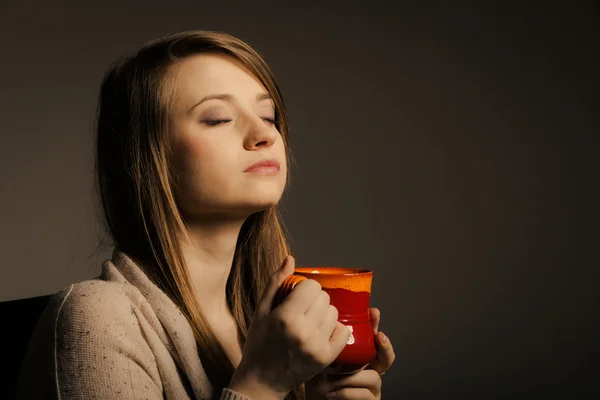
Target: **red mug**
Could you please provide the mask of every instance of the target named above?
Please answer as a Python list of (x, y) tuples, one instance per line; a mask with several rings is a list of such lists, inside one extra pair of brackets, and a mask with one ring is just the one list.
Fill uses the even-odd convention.
[(376, 353), (373, 328), (370, 319), (369, 311), (371, 287), (373, 272), (365, 269), (334, 267), (297, 267), (294, 274), (285, 279), (278, 291), (275, 298), (275, 305), (279, 305), (291, 291), (296, 284), (305, 279), (315, 279), (329, 295), (331, 304), (338, 309), (338, 321), (348, 327), (350, 333), (350, 337), (345, 347), (333, 363), (324, 371), (331, 374), (350, 374), (360, 371), (376, 358)]

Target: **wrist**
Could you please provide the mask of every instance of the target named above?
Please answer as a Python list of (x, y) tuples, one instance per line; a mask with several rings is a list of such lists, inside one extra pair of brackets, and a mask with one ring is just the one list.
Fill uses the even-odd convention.
[(283, 393), (263, 383), (253, 374), (246, 372), (242, 369), (238, 368), (234, 373), (230, 382), (228, 389), (232, 390), (252, 400), (283, 400), (287, 393)]

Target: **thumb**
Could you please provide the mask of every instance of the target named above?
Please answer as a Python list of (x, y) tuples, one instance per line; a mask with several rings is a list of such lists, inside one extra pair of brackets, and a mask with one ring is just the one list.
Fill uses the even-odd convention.
[(369, 311), (370, 320), (373, 327), (374, 334), (377, 335), (378, 331), (378, 327), (380, 320), (381, 314), (379, 309), (377, 308), (370, 308)]
[(379, 332), (375, 337), (377, 353), (376, 359), (371, 362), (369, 368), (377, 371), (380, 375), (386, 372), (392, 365), (395, 359), (395, 353), (392, 345), (389, 339), (383, 332)]
[(269, 283), (260, 300), (255, 313), (255, 317), (261, 318), (269, 314), (271, 310), (273, 302), (279, 288), (286, 278), (294, 273), (295, 267), (295, 262), (294, 257), (287, 255), (282, 265), (278, 270), (274, 272)]

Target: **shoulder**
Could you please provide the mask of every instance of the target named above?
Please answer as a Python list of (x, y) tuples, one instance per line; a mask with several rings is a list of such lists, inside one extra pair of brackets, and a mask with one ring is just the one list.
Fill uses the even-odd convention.
[(38, 323), (30, 342), (21, 373), (19, 388), (21, 398), (52, 398), (56, 397), (68, 399), (75, 397), (91, 398), (102, 392), (110, 398), (159, 398), (162, 391), (162, 385), (155, 356), (142, 332), (136, 308), (143, 307), (144, 298), (134, 286), (123, 283), (98, 280), (90, 280), (68, 286), (53, 296)]
[(55, 350), (58, 357), (63, 356), (67, 359), (85, 357), (94, 359), (100, 356), (121, 354), (136, 357), (140, 356), (150, 363), (154, 361), (141, 325), (145, 319), (154, 313), (149, 303), (133, 285), (99, 280), (90, 280), (71, 285), (55, 295), (50, 305), (48, 325), (52, 327), (55, 340)]
[[(123, 283), (97, 280), (91, 280), (70, 285), (53, 296), (39, 322), (30, 344), (21, 383), (24, 387), (25, 398), (38, 398), (33, 394), (41, 391), (54, 393), (71, 398), (66, 394), (93, 394), (113, 392), (117, 398), (129, 398), (125, 393), (146, 394), (152, 392), (161, 393), (162, 386), (156, 358), (143, 333), (135, 310), (144, 299), (135, 287)], [(52, 371), (40, 377), (41, 370)], [(39, 383), (32, 386), (34, 381)]]
[[(54, 338), (55, 356), (68, 363), (82, 361), (112, 354), (135, 353), (147, 348), (147, 344), (140, 327), (140, 322), (135, 311), (141, 304), (146, 302), (135, 287), (119, 283), (99, 280), (90, 280), (68, 286), (53, 297), (45, 313), (41, 329)], [(148, 355), (148, 361), (152, 358)]]
[(88, 326), (105, 323), (119, 319), (134, 320), (135, 316), (131, 311), (135, 304), (140, 301), (139, 291), (133, 286), (126, 287), (124, 284), (99, 280), (90, 280), (71, 285), (54, 295), (49, 304), (46, 312), (51, 314), (56, 320), (58, 327), (64, 329), (81, 324)]

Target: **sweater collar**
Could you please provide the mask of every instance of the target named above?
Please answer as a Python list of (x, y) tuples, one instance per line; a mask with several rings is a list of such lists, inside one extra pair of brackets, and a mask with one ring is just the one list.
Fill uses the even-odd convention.
[(107, 261), (104, 265), (102, 274), (106, 279), (130, 284), (137, 288), (150, 305), (167, 334), (168, 338), (162, 339), (169, 342), (164, 343), (174, 359), (190, 381), (194, 394), (196, 398), (206, 398), (211, 396), (212, 387), (199, 358), (196, 341), (189, 323), (187, 319), (173, 301), (157, 286), (151, 281), (140, 266), (130, 257), (116, 248), (111, 261)]

